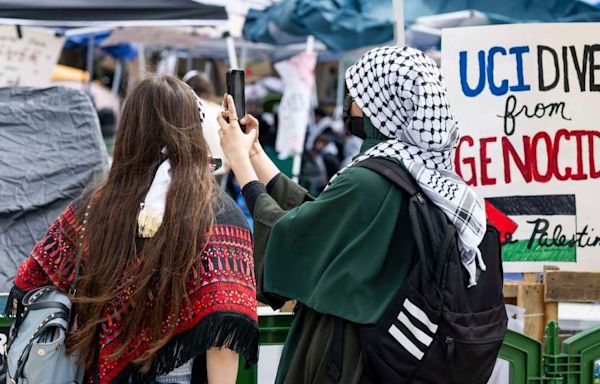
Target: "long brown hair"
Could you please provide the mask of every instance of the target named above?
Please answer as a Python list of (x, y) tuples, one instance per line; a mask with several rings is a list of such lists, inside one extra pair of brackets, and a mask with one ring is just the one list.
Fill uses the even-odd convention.
[[(185, 283), (205, 245), (207, 233), (214, 220), (213, 204), (216, 197), (216, 188), (209, 166), (209, 148), (202, 134), (200, 115), (193, 91), (184, 83), (172, 76), (158, 76), (141, 81), (132, 91), (125, 102), (120, 120), (114, 149), (112, 166), (105, 181), (90, 193), (91, 198), (83, 204), (90, 204), (89, 215), (85, 231), (85, 249), (82, 265), (82, 273), (75, 300), (79, 326), (70, 337), (70, 351), (78, 351), (87, 366), (93, 364), (97, 347), (97, 327), (111, 317), (120, 318), (125, 324), (121, 337), (121, 346), (110, 358), (118, 359), (134, 341), (142, 327), (150, 331), (151, 343), (149, 349), (134, 362), (147, 371), (151, 364), (155, 353), (170, 340), (174, 331), (174, 322), (164, 324), (168, 314), (179, 314), (188, 301)], [(171, 165), (172, 178), (162, 225), (154, 236), (141, 242), (137, 236), (137, 214), (163, 157), (160, 150), (166, 147)], [(123, 295), (126, 288), (128, 299), (123, 307), (111, 307), (117, 300), (117, 295)], [(103, 314), (104, 308), (113, 308), (108, 317)], [(160, 330), (166, 325), (166, 333)]]

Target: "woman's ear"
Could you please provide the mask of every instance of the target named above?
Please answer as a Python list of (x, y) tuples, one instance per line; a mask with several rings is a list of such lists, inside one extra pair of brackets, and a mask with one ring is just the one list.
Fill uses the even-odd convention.
[(352, 103), (350, 109), (350, 116), (355, 117), (363, 117), (363, 113), (362, 111), (355, 101), (352, 101)]

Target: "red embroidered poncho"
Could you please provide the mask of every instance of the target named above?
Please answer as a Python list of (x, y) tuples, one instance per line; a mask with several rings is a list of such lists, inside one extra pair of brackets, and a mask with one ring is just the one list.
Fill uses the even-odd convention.
[[(120, 345), (119, 332), (127, 319), (111, 318), (99, 328), (97, 366), (87, 373), (88, 381), (97, 383), (144, 382), (152, 381), (153, 376), (166, 373), (196, 357), (203, 357), (206, 350), (212, 347), (226, 347), (240, 353), (250, 364), (258, 360), (258, 334), (252, 240), (245, 218), (231, 199), (223, 197), (224, 204), (219, 204), (216, 223), (211, 229), (207, 246), (198, 258), (197, 266), (188, 279), (188, 292), (192, 305), (169, 317), (169, 321), (176, 321), (176, 334), (169, 343), (158, 352), (150, 373), (143, 375), (137, 373), (137, 367), (130, 363), (145, 351), (150, 340), (148, 329), (140, 329), (137, 341), (119, 361), (111, 361), (106, 358)], [(52, 284), (67, 292), (73, 280), (78, 235), (81, 228), (76, 203), (69, 205), (49, 229), (47, 233), (36, 245), (31, 255), (19, 267), (12, 296), (19, 296), (25, 292), (42, 286)], [(106, 315), (117, 313), (114, 309), (127, 303), (128, 295), (124, 292), (104, 310)], [(84, 256), (81, 269), (85, 268)], [(203, 382), (194, 377), (195, 382)]]

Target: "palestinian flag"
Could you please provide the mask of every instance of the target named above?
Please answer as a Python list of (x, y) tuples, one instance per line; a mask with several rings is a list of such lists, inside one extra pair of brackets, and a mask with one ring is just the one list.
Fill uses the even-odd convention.
[(516, 230), (518, 226), (515, 222), (499, 210), (486, 199), (485, 202), (485, 207), (487, 219), (500, 233), (500, 239), (502, 244), (511, 239), (513, 234)]
[(509, 234), (509, 240), (504, 243), (502, 252), (504, 261), (518, 261), (541, 262), (549, 261), (558, 262), (575, 262), (577, 248), (575, 239), (577, 231), (576, 214), (576, 204), (575, 195), (541, 195), (537, 196), (516, 196), (489, 198), (485, 200), (502, 214), (508, 216), (517, 225), (513, 233)]

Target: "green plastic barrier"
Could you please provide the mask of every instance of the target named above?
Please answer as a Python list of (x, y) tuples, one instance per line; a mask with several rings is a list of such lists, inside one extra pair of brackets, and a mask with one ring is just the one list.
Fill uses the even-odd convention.
[(593, 379), (595, 362), (600, 359), (600, 325), (591, 329), (579, 333), (567, 339), (563, 343), (563, 350), (568, 356), (570, 361), (574, 362), (578, 361), (580, 368), (580, 375), (571, 374), (567, 376), (566, 384), (577, 383), (592, 383)]
[(550, 377), (558, 378), (557, 383), (568, 384), (596, 384), (600, 383), (600, 342), (600, 325), (572, 336), (562, 342), (562, 351), (559, 351), (559, 328), (556, 322), (554, 321), (549, 323), (546, 329), (547, 347), (544, 356), (544, 365), (546, 374)]
[[(293, 319), (293, 314), (277, 314), (275, 315), (259, 316), (260, 342), (260, 346), (261, 350), (268, 346), (284, 345), (284, 344)], [(246, 363), (242, 360), (240, 363), (240, 370), (238, 375), (237, 384), (258, 384), (258, 366), (256, 365), (248, 369), (244, 369)], [(259, 365), (261, 364), (260, 357), (259, 359)]]
[(509, 330), (501, 348), (498, 357), (510, 363), (510, 382), (516, 384), (544, 383), (543, 378), (541, 362), (542, 356), (542, 346), (540, 342), (522, 334), (515, 332)]
[(568, 362), (568, 358), (566, 354), (560, 352), (560, 340), (559, 335), (560, 331), (556, 321), (552, 321), (545, 327), (545, 336), (546, 346), (543, 358), (544, 366), (544, 371), (547, 376), (555, 380), (559, 383), (563, 383), (563, 375), (569, 372), (573, 367), (570, 366)]

